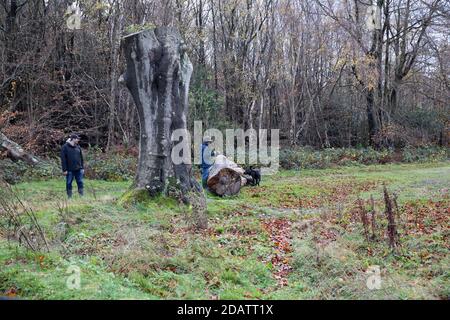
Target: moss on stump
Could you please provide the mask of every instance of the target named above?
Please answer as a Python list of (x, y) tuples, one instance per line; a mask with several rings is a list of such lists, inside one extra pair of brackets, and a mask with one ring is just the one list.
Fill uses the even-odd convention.
[(131, 189), (123, 194), (118, 200), (118, 204), (121, 205), (130, 205), (134, 204), (141, 203), (149, 202), (151, 199), (147, 190), (145, 189)]

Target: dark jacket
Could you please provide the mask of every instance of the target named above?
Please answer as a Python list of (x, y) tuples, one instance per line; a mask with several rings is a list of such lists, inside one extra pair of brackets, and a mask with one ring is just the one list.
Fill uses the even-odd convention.
[(63, 145), (61, 152), (61, 158), (62, 170), (63, 172), (70, 171), (76, 171), (84, 168), (83, 157), (81, 149), (78, 145), (73, 146), (69, 143), (68, 142)]

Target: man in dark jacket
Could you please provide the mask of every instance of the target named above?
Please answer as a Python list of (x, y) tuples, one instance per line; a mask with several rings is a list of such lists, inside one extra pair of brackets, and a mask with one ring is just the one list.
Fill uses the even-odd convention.
[(63, 146), (61, 152), (61, 161), (63, 174), (66, 176), (66, 189), (68, 197), (71, 198), (72, 196), (72, 184), (74, 177), (78, 187), (78, 192), (82, 197), (84, 193), (83, 184), (84, 167), (82, 151), (79, 145), (80, 137), (76, 134), (72, 134), (65, 144)]

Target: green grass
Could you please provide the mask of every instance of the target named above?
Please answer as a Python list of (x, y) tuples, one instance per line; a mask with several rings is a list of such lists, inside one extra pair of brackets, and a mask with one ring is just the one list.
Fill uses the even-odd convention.
[[(223, 199), (208, 194), (209, 229), (197, 234), (190, 230), (183, 209), (174, 200), (162, 198), (135, 204), (120, 200), (129, 188), (130, 182), (86, 181), (86, 195), (83, 199), (76, 196), (65, 204), (64, 182), (60, 180), (21, 183), (15, 187), (25, 204), (33, 209), (50, 242), (51, 253), (33, 253), (0, 236), (0, 295), (15, 292), (19, 297), (30, 299), (265, 299), (436, 299), (449, 297), (448, 219), (440, 220), (441, 228), (436, 226), (433, 203), (440, 200), (449, 209), (450, 164), (445, 163), (399, 164), (282, 171), (275, 175), (264, 177), (260, 187), (244, 188), (238, 196)], [(391, 252), (384, 238), (368, 243), (364, 239), (359, 221), (352, 214), (356, 198), (375, 197), (377, 211), (382, 212), (382, 184), (399, 194), (399, 204), (426, 209), (421, 223), (433, 232), (422, 233), (409, 226), (407, 230), (400, 229), (402, 248), (395, 254)], [(289, 237), (281, 241), (288, 241), (290, 249), (284, 252), (277, 248), (280, 235), (270, 233), (265, 225), (277, 220), (289, 221)], [(380, 265), (382, 284), (381, 290), (369, 290), (366, 285), (368, 266)], [(80, 267), (81, 287), (78, 291), (67, 288), (68, 268), (73, 265)], [(286, 279), (285, 285), (280, 285), (277, 276), (279, 265), (272, 263), (277, 255), (292, 269), (281, 277)], [(386, 226), (380, 213), (380, 229)], [(306, 223), (313, 227), (301, 227)]]

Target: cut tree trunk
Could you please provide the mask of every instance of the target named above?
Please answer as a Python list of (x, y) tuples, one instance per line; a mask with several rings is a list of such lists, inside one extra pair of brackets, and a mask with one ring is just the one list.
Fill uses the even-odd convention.
[[(146, 30), (125, 36), (122, 41), (127, 64), (125, 73), (120, 77), (119, 82), (124, 82), (131, 93), (137, 108), (140, 124), (140, 148), (138, 166), (134, 184), (135, 189), (147, 189), (151, 196), (159, 194), (168, 194), (170, 183), (175, 182), (184, 195), (191, 191), (201, 191), (199, 184), (192, 177), (192, 167), (190, 163), (174, 164), (171, 156), (173, 144), (171, 137), (173, 131), (177, 129), (184, 129), (187, 133), (188, 93), (190, 80), (193, 68), (186, 52), (186, 47), (177, 29), (166, 27), (160, 27), (152, 30)], [(183, 139), (187, 139), (186, 135)]]
[(21, 160), (33, 165), (37, 164), (39, 161), (36, 157), (29, 153), (25, 152), (23, 148), (18, 144), (8, 138), (1, 132), (0, 133), (0, 151), (5, 151), (7, 152), (7, 156), (13, 160), (18, 161), (16, 160)]
[(222, 155), (218, 155), (215, 162), (211, 168), (209, 172), (209, 176), (207, 182), (209, 190), (216, 194), (220, 196), (229, 196), (234, 195), (239, 193), (241, 186), (246, 183), (245, 177), (243, 179), (244, 169), (240, 168), (237, 164), (229, 160)]

